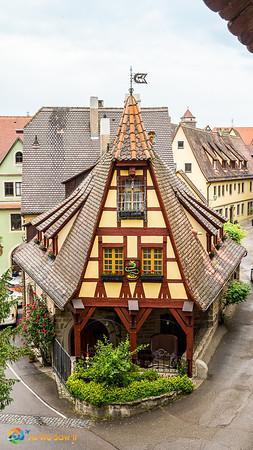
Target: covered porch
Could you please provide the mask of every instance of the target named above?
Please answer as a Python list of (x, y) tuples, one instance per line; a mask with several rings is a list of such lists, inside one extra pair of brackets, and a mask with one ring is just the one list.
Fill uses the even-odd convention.
[(187, 362), (187, 371), (189, 376), (192, 376), (193, 342), (193, 312), (187, 312), (174, 308), (145, 308), (143, 307), (138, 310), (134, 310), (124, 307), (111, 307), (105, 308), (90, 306), (81, 311), (79, 310), (74, 312), (74, 324), (71, 334), (71, 354), (75, 356), (84, 358), (93, 355), (96, 343), (104, 337), (108, 338), (115, 346), (123, 339), (129, 336), (131, 351), (134, 352), (139, 345), (144, 344), (144, 348), (136, 355), (133, 356), (134, 361), (144, 367), (154, 368), (160, 371), (166, 371), (166, 368), (176, 370), (183, 354)]

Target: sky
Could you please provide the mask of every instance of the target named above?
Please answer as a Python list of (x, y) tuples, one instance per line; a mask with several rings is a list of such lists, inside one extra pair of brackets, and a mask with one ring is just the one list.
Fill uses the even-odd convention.
[(206, 7), (203, 0), (58, 0), (0, 0), (0, 115), (20, 115), (33, 114), (43, 106), (88, 106), (90, 96), (97, 96), (104, 101), (106, 106), (122, 106), (125, 95), (129, 87), (129, 66), (133, 66), (133, 72), (147, 72), (148, 85), (135, 85), (135, 92), (141, 94), (141, 106), (167, 106), (173, 122), (178, 122), (188, 106), (198, 121), (198, 126), (230, 126), (232, 122), (236, 126), (253, 126), (252, 108), (253, 100), (252, 78), (253, 70), (253, 55), (228, 31), (226, 22)]

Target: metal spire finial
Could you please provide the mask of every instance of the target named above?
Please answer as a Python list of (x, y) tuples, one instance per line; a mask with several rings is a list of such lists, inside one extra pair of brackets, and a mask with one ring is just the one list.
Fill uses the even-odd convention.
[(129, 91), (130, 95), (132, 95), (134, 90), (133, 87), (133, 75), (132, 66), (130, 66), (130, 86)]

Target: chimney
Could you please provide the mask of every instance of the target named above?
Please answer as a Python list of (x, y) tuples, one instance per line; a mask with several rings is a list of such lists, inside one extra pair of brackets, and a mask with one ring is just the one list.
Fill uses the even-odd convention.
[(110, 142), (110, 119), (106, 117), (106, 114), (104, 114), (104, 115), (100, 120), (100, 148), (101, 154), (105, 152), (107, 149), (108, 145)]
[(92, 97), (94, 96), (90, 97), (90, 135), (91, 139), (98, 139), (98, 97)]

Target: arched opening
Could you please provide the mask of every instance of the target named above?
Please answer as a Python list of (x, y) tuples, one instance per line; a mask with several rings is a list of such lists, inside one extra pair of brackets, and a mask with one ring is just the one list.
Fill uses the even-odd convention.
[(184, 332), (180, 326), (176, 321), (171, 314), (167, 313), (166, 314), (162, 314), (160, 317), (160, 333), (164, 335), (173, 335), (177, 337), (178, 343), (178, 356), (182, 356), (186, 349), (186, 336)]
[[(90, 319), (85, 327), (81, 333), (81, 355), (84, 356), (93, 356), (95, 352), (95, 347), (98, 341), (103, 339), (105, 337), (109, 339), (109, 333), (106, 327), (100, 320)], [(74, 355), (74, 331), (72, 328), (71, 335), (71, 354)]]
[(18, 151), (15, 155), (15, 163), (18, 164), (22, 164), (23, 160), (23, 153), (19, 151), (19, 153)]

